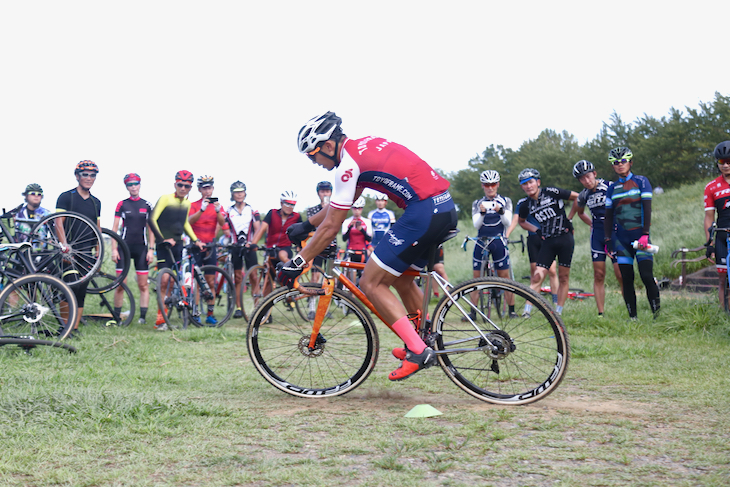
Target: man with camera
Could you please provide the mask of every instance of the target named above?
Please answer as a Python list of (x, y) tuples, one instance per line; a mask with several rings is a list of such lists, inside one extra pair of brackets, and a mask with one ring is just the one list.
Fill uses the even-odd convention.
[[(217, 234), (217, 229), (226, 223), (226, 214), (217, 198), (212, 196), (214, 189), (214, 177), (205, 175), (198, 178), (197, 187), (202, 196), (200, 200), (191, 203), (188, 220), (198, 238), (205, 244), (213, 242)], [(217, 266), (217, 252), (215, 247), (208, 249), (206, 253), (198, 253), (194, 255), (198, 266), (209, 265)], [(214, 316), (214, 299), (208, 300), (206, 323), (214, 325), (218, 322)], [(205, 278), (209, 285), (213, 289), (215, 276), (213, 272), (206, 271)]]

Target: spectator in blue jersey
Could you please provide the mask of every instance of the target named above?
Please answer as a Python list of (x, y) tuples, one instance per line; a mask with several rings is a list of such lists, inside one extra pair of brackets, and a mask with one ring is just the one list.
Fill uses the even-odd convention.
[[(116, 208), (112, 231), (120, 234), (130, 251), (130, 259), (134, 264), (137, 276), (137, 283), (140, 293), (140, 313), (139, 324), (145, 324), (149, 301), (149, 290), (148, 281), (149, 265), (154, 259), (153, 245), (154, 241), (154, 235), (149, 225), (149, 218), (152, 212), (151, 205), (139, 196), (141, 179), (137, 173), (130, 173), (124, 176), (123, 181), (130, 197), (119, 202)], [(123, 256), (119, 253), (116, 240), (112, 240), (112, 260), (117, 263), (116, 270), (119, 275), (124, 267)], [(121, 286), (115, 289), (114, 300), (114, 309), (117, 317), (121, 311), (124, 292)]]
[[(647, 251), (650, 241), (652, 189), (647, 177), (632, 174), (633, 152), (627, 147), (618, 147), (609, 152), (608, 158), (618, 176), (618, 180), (609, 186), (606, 194), (604, 231), (607, 253), (615, 252), (623, 282), (623, 296), (631, 320), (637, 320), (637, 308), (634, 281), (635, 276), (633, 265), (635, 256), (638, 265), (640, 277), (645, 286), (647, 298), (655, 319), (660, 311), (660, 301), (659, 290), (653, 275), (653, 255)], [(633, 246), (633, 241), (637, 242), (637, 250)]]
[[(475, 200), (472, 205), (472, 214), (473, 224), (477, 231), (478, 240), (474, 247), (472, 263), (474, 278), (480, 277), (481, 270), (484, 264), (489, 264), (483, 261), (484, 249), (487, 248), (497, 275), (502, 278), (510, 279), (510, 262), (507, 239), (507, 229), (511, 221), (513, 209), (511, 198), (498, 194), (500, 175), (496, 170), (486, 170), (481, 173), (480, 180), (484, 194), (482, 198)], [(505, 298), (509, 308), (509, 318), (517, 318), (514, 308), (514, 293), (505, 293)], [(470, 296), (472, 303), (476, 306), (478, 298), (478, 292), (473, 292)], [(476, 308), (472, 308), (470, 315), (472, 320), (476, 319)], [(466, 317), (462, 318), (466, 322)]]
[[(530, 286), (534, 291), (539, 293), (541, 284), (554, 260), (558, 259), (558, 296), (556, 312), (561, 315), (568, 294), (570, 269), (574, 248), (573, 227), (564, 211), (564, 201), (575, 201), (578, 196), (577, 192), (550, 186), (541, 189), (540, 172), (531, 168), (525, 168), (518, 176), (519, 183), (528, 197), (525, 203), (521, 205), (519, 215), (519, 223), (524, 229), (538, 233), (543, 242), (539, 251), (536, 263), (536, 271), (531, 280)], [(539, 226), (529, 223), (526, 218), (531, 215), (539, 221)], [(531, 310), (531, 305), (526, 303), (523, 315), (529, 317)]]
[(50, 211), (40, 206), (43, 198), (43, 191), (41, 186), (35, 182), (27, 185), (26, 189), (22, 194), (26, 201), (10, 213), (15, 214), (15, 236), (17, 241), (27, 241), (29, 237), (32, 227), (42, 218), (51, 213)]
[[(594, 274), (593, 289), (599, 316), (603, 317), (605, 300), (606, 253), (604, 225), (606, 193), (611, 183), (597, 177), (594, 165), (590, 161), (582, 160), (576, 163), (573, 168), (573, 176), (580, 181), (584, 188), (579, 194), (576, 204), (572, 206), (568, 217), (571, 221), (574, 215), (578, 214), (579, 218), (591, 228), (590, 245)], [(615, 255), (611, 255), (615, 275), (618, 281), (620, 290), (623, 286), (621, 275)], [(586, 205), (591, 213), (591, 217), (585, 214)]]
[(372, 232), (372, 240), (370, 244), (370, 250), (374, 249), (396, 220), (395, 215), (391, 210), (385, 209), (388, 201), (388, 195), (381, 193), (377, 193), (375, 199), (376, 209), (370, 211), (367, 217), (372, 223), (373, 227)]

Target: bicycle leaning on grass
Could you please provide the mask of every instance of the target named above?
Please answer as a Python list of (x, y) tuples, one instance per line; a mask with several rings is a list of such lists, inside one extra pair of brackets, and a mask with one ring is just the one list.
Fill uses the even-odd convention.
[[(429, 263), (425, 271), (406, 270), (409, 275), (419, 275), (425, 284), (422, 312), (412, 318), (415, 328), (426, 344), (434, 349), (442, 369), (455, 384), (472, 396), (490, 403), (510, 405), (526, 404), (544, 398), (556, 389), (565, 375), (569, 360), (569, 343), (561, 318), (553, 312), (545, 300), (529, 288), (513, 281), (493, 277), (468, 280), (453, 286), (433, 270), (438, 244), (429, 249)], [(267, 381), (281, 391), (300, 397), (328, 397), (346, 394), (362, 384), (376, 365), (379, 348), (378, 332), (368, 310), (380, 317), (368, 299), (339, 268), (362, 269), (364, 264), (332, 260), (332, 256), (322, 255), (326, 258), (323, 282), (302, 284), (297, 280), (293, 289), (279, 288), (262, 299), (252, 315), (247, 332), (248, 351), (254, 366)], [(474, 291), (512, 292), (521, 305), (532, 303), (533, 312), (529, 318), (510, 319), (504, 315), (488, 316), (471, 303), (469, 296)], [(316, 314), (311, 322), (288, 310), (291, 303), (312, 297), (317, 299)], [(428, 314), (431, 291), (436, 286), (443, 294), (432, 312)], [(350, 292), (335, 290), (335, 279), (343, 284)], [(476, 311), (476, 319), (468, 318), (471, 309)], [(348, 308), (348, 315), (342, 312), (342, 305)]]

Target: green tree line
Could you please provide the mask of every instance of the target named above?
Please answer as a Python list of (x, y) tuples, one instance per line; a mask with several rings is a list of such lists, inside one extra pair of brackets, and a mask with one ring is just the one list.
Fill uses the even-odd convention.
[(497, 170), (501, 176), (500, 193), (512, 197), (514, 201), (524, 195), (516, 179), (522, 169), (529, 167), (539, 170), (545, 185), (575, 189), (576, 183), (572, 176), (572, 167), (578, 160), (589, 160), (595, 165), (599, 176), (612, 180), (614, 173), (607, 159), (608, 152), (614, 147), (627, 146), (633, 150), (636, 173), (648, 177), (653, 187), (659, 186), (668, 189), (700, 180), (708, 180), (717, 174), (713, 151), (717, 143), (730, 139), (730, 97), (716, 92), (714, 100), (708, 103), (701, 102), (697, 108), (686, 107), (686, 113), (671, 107), (668, 115), (659, 119), (646, 115), (631, 123), (625, 123), (615, 111), (594, 139), (581, 145), (571, 133), (545, 129), (536, 139), (525, 141), (517, 151), (500, 145), (490, 145), (480, 154), (469, 160), (467, 168), (445, 175), (451, 182), (451, 193), (459, 208), (461, 218), (470, 215), (472, 201), (483, 196), (478, 174), (487, 169)]

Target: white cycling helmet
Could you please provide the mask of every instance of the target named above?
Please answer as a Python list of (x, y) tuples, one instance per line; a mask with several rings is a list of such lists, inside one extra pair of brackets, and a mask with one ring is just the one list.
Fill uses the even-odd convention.
[(486, 170), (481, 173), (480, 178), (481, 183), (486, 184), (491, 184), (500, 182), (500, 176), (498, 172), (494, 170)]
[(381, 200), (388, 201), (388, 197), (387, 194), (381, 193), (377, 193), (375, 198), (376, 202), (377, 200)]
[(339, 128), (342, 121), (334, 112), (328, 112), (323, 115), (312, 118), (300, 129), (298, 136), (298, 148), (301, 153), (307, 153), (316, 149), (319, 143), (329, 140)]
[(280, 196), (280, 202), (283, 202), (291, 205), (295, 205), (297, 201), (297, 195), (292, 191), (284, 191)]
[(353, 202), (352, 207), (353, 208), (364, 208), (365, 204), (366, 203), (364, 198), (361, 195), (358, 199)]

